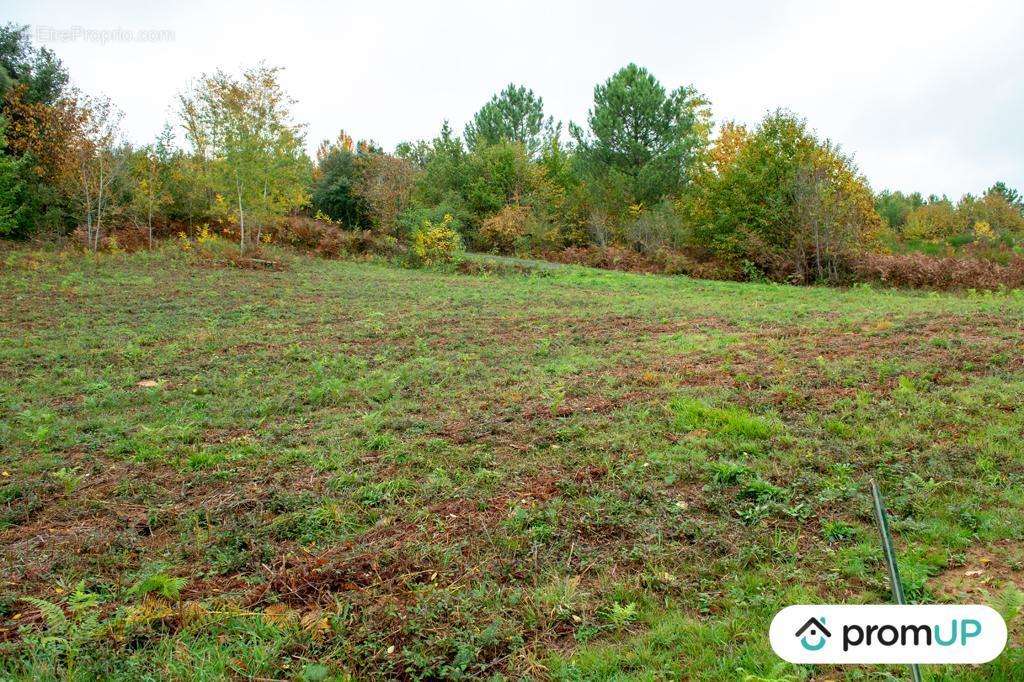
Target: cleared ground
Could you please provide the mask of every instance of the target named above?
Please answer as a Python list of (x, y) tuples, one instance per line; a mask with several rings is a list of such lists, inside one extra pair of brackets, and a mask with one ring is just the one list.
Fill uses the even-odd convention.
[[(811, 670), (784, 665), (769, 650), (766, 628), (776, 610), (789, 603), (888, 601), (888, 588), (867, 494), (867, 479), (876, 475), (887, 494), (908, 597), (915, 601), (991, 602), (1013, 615), (1024, 556), (1024, 295), (948, 295), (724, 283), (547, 267), (530, 274), (468, 275), (292, 257), (281, 272), (200, 267), (168, 252), (94, 258), (9, 249), (0, 270), (0, 674), (179, 678), (484, 677), (579, 679), (890, 679), (906, 669)], [(984, 668), (931, 670), (932, 679), (1021, 679), (1020, 620), (1010, 622), (1012, 648)], [(61, 612), (19, 600), (28, 595), (48, 600)]]

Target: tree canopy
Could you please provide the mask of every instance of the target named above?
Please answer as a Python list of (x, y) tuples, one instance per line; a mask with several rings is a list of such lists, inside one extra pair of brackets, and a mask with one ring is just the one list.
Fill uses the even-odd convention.
[(522, 85), (509, 84), (506, 88), (494, 96), (475, 114), (473, 119), (466, 127), (464, 136), (470, 150), (502, 142), (516, 142), (522, 144), (531, 158), (536, 156), (558, 136), (560, 127), (550, 116), (544, 117), (543, 99), (535, 95), (533, 91)]
[(619, 188), (627, 202), (653, 204), (665, 197), (676, 195), (684, 189), (694, 172), (709, 138), (711, 119), (707, 100), (692, 87), (685, 86), (668, 93), (651, 73), (635, 64), (629, 64), (594, 89), (594, 105), (587, 114), (588, 130), (572, 125), (571, 132), (577, 144), (584, 175), (595, 182)]

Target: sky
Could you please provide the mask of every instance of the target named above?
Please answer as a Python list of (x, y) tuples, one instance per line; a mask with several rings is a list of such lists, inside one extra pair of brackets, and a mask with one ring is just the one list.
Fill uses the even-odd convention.
[(370, 138), (391, 150), (400, 141), (434, 137), (446, 118), (458, 132), (486, 100), (510, 82), (527, 85), (544, 99), (546, 112), (563, 121), (585, 122), (595, 86), (631, 61), (648, 68), (668, 89), (691, 84), (711, 100), (715, 120), (754, 124), (767, 112), (783, 106), (805, 117), (812, 128), (849, 152), (874, 188), (945, 194), (979, 193), (999, 179), (1024, 191), (1024, 1), (929, 2), (860, 0), (855, 2), (732, 0), (728, 2), (629, 2), (491, 1), (459, 2), (387, 0), (271, 3), (232, 0), (170, 3), (0, 0), (1, 20), (30, 25), (34, 39), (60, 55), (81, 90), (110, 97), (124, 113), (125, 136), (136, 144), (151, 141), (167, 121), (174, 122), (177, 96), (197, 75), (220, 68), (236, 72), (261, 60), (284, 68), (282, 83), (295, 100), (294, 118), (306, 124), (309, 149), (343, 129), (357, 139)]

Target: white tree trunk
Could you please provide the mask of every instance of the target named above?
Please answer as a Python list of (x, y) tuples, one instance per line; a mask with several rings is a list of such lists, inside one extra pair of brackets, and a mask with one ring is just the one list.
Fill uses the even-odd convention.
[(244, 256), (245, 246), (245, 232), (244, 213), (242, 199), (242, 187), (236, 172), (236, 185), (238, 196), (239, 222), (240, 224), (240, 254)]

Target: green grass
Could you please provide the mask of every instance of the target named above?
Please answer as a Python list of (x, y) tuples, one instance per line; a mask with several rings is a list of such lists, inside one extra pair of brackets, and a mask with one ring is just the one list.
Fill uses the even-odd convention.
[[(878, 602), (890, 599), (867, 494), (869, 476), (885, 489), (908, 595), (921, 602), (1013, 601), (1003, 588), (1021, 581), (1024, 557), (1024, 296), (1014, 293), (963, 295), (714, 282), (516, 263), (503, 274), (472, 275), (288, 256), (280, 272), (201, 267), (166, 249), (151, 254), (85, 256), (16, 249), (0, 256), (0, 677), (81, 679), (356, 678), (745, 679), (894, 679), (907, 673), (900, 667), (819, 670), (783, 664), (767, 646), (767, 627), (776, 610), (799, 601)], [(1012, 647), (988, 667), (928, 669), (930, 679), (1016, 679), (1024, 675), (1017, 620), (1010, 625)]]

